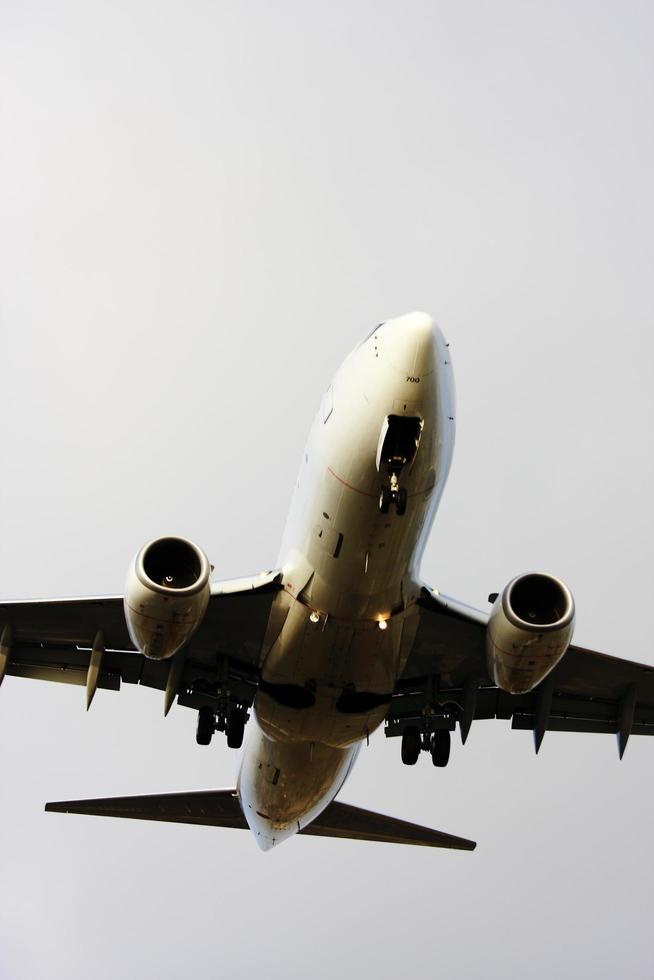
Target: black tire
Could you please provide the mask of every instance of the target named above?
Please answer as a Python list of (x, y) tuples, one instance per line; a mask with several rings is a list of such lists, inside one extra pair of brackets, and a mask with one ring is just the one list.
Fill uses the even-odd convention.
[(379, 501), (379, 509), (382, 514), (387, 514), (389, 510), (391, 501), (391, 492), (388, 487), (384, 487), (381, 491)]
[(244, 736), (245, 720), (245, 712), (240, 709), (233, 709), (229, 716), (227, 727), (227, 742), (229, 748), (239, 749), (242, 745)]
[(406, 513), (407, 499), (407, 492), (405, 488), (400, 488), (397, 494), (396, 507), (396, 511), (398, 516), (402, 516)]
[(450, 755), (451, 743), (451, 738), (450, 731), (445, 729), (436, 731), (432, 737), (431, 748), (431, 754), (433, 765), (440, 768), (445, 767), (448, 763)]
[(401, 752), (402, 762), (406, 765), (415, 765), (420, 754), (421, 748), (421, 737), (419, 729), (413, 726), (409, 726), (404, 729), (401, 742)]
[(202, 706), (198, 711), (198, 715), (196, 733), (196, 742), (200, 745), (210, 745), (215, 729), (215, 719), (213, 709), (209, 706)]

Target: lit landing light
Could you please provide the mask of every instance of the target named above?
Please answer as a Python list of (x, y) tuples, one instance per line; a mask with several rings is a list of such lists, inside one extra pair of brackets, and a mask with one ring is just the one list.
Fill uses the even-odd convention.
[(387, 620), (383, 620), (383, 619), (378, 621), (378, 628), (381, 630), (386, 630), (388, 626)]
[(312, 623), (318, 623), (320, 619), (318, 612), (314, 611), (312, 611), (309, 618)]

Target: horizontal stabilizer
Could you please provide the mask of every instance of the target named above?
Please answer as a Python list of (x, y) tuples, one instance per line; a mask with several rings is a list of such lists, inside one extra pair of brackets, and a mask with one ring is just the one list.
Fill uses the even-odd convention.
[[(218, 790), (95, 799), (46, 803), (45, 811), (109, 816), (242, 829), (248, 829), (235, 789)], [(344, 803), (333, 802), (311, 823), (298, 832), (308, 835), (399, 843), (467, 850), (473, 850), (476, 846), (475, 842)]]
[(249, 828), (241, 809), (235, 789), (216, 790), (106, 798), (46, 803), (45, 811), (141, 819), (243, 829)]
[(332, 802), (313, 822), (301, 830), (301, 834), (375, 841), (467, 850), (474, 850), (476, 846), (475, 842), (382, 814), (339, 802)]

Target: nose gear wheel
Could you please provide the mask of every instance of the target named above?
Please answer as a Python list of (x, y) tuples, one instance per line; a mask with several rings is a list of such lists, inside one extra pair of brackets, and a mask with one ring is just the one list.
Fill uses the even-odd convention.
[(398, 516), (402, 516), (406, 513), (407, 499), (407, 493), (406, 489), (399, 486), (397, 474), (394, 472), (390, 474), (389, 486), (384, 486), (380, 492), (379, 505), (379, 509), (382, 514), (388, 514), (391, 504), (395, 505), (396, 512)]

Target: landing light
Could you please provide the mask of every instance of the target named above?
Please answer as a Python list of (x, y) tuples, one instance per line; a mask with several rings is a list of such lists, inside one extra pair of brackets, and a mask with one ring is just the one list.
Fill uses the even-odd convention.
[(310, 615), (310, 621), (314, 623), (318, 623), (320, 619), (319, 615), (316, 611), (312, 611)]
[(382, 630), (386, 630), (389, 623), (385, 620), (379, 620), (378, 625), (379, 629)]

